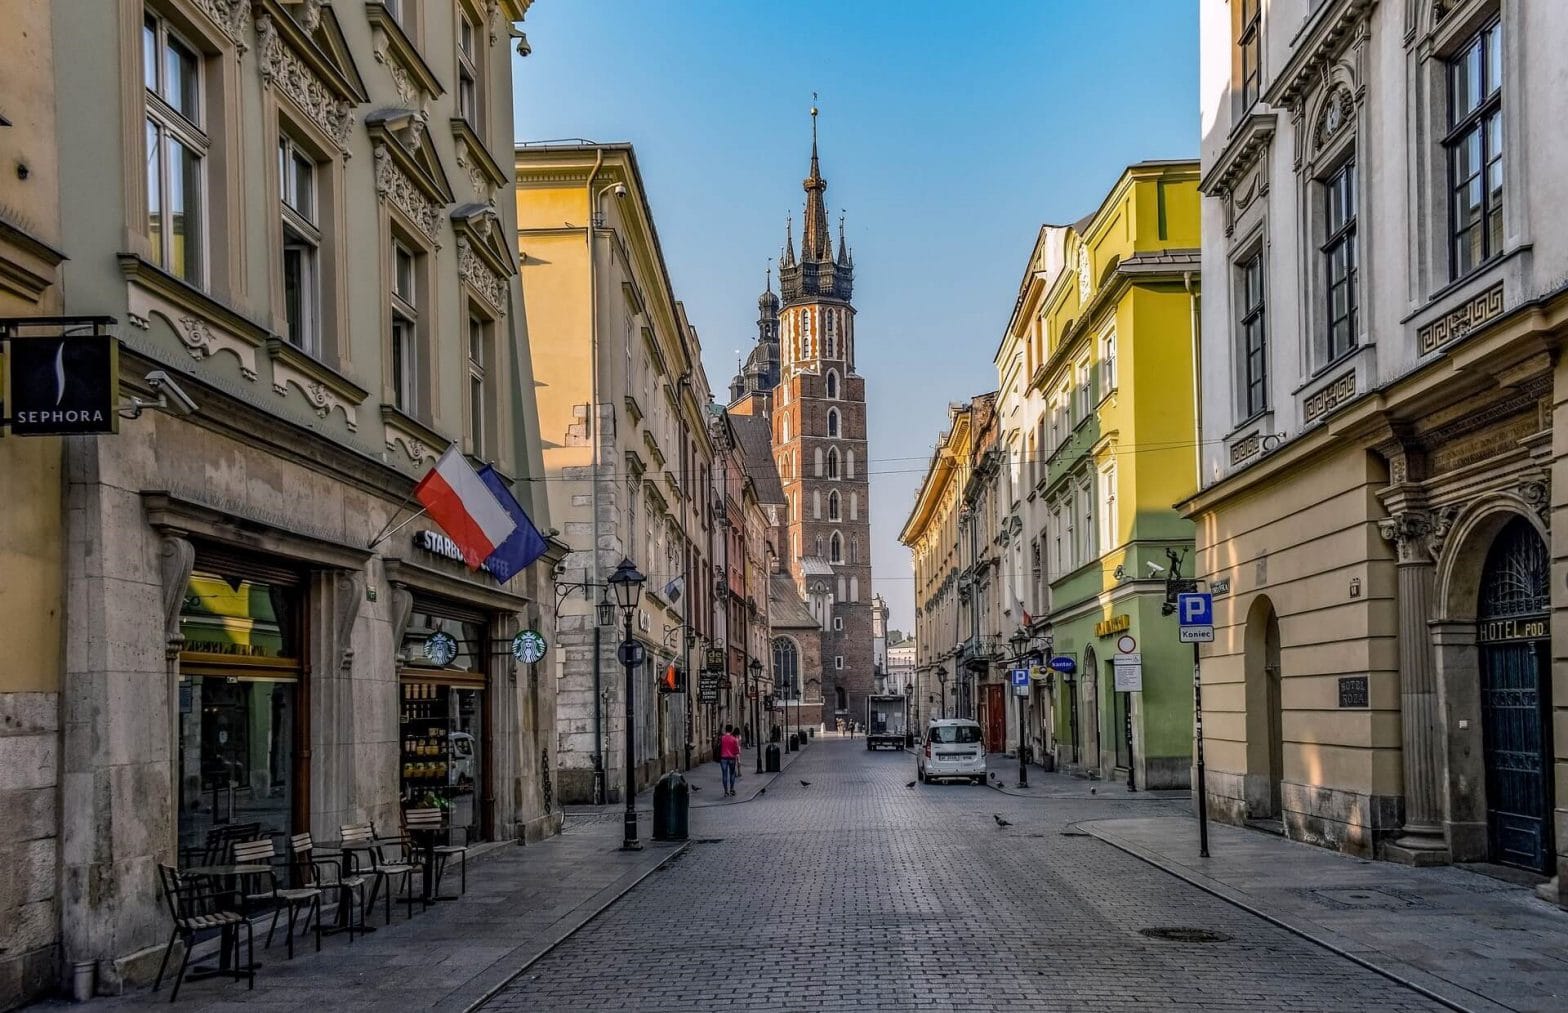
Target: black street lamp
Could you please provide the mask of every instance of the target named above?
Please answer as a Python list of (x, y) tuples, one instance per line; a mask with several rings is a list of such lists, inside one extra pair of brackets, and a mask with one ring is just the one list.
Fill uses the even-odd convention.
[(946, 680), (948, 674), (944, 666), (938, 665), (936, 669), (935, 674), (941, 688), (939, 695), (941, 700), (941, 718), (946, 719)]
[(753, 734), (756, 757), (756, 768), (755, 773), (759, 774), (763, 773), (760, 695), (760, 676), (763, 666), (757, 658), (753, 657), (748, 666), (751, 674), (753, 729)]
[(640, 850), (635, 797), (635, 748), (634, 669), (641, 659), (642, 649), (633, 636), (633, 614), (637, 607), (645, 578), (628, 558), (624, 558), (608, 580), (624, 618), (624, 639), (619, 651), (625, 671), (626, 720), (625, 739), (625, 805), (624, 830), (622, 850)]
[(611, 626), (614, 622), (614, 606), (609, 597), (607, 589), (597, 605), (597, 620), (599, 626)]
[[(1019, 693), (1015, 687), (1014, 691), (1019, 720), (1019, 731), (1018, 754), (1019, 767), (1018, 788), (1028, 788), (1025, 745), (1026, 726), (1025, 707), (1028, 696)], [(1021, 626), (1010, 638), (1016, 664), (1021, 663), (1023, 653), (1029, 642), (1029, 635)]]

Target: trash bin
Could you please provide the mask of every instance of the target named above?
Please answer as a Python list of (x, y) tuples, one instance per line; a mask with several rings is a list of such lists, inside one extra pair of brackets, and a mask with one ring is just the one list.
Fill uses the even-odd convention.
[(807, 730), (809, 738), (814, 739), (815, 735), (815, 726), (808, 726)]
[(765, 750), (765, 765), (764, 770), (768, 773), (776, 773), (780, 771), (781, 767), (781, 757), (779, 747), (777, 743), (769, 743)]
[(792, 732), (789, 737), (788, 744), (788, 751), (798, 751), (800, 747), (799, 734), (794, 732)]
[(679, 772), (672, 771), (658, 781), (654, 789), (653, 839), (659, 841), (685, 841), (688, 835), (689, 787)]

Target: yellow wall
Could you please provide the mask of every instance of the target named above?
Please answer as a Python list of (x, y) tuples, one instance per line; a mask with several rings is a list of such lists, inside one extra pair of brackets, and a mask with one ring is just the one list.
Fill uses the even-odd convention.
[(5, 661), (0, 666), (0, 692), (58, 692), (59, 686), (61, 617), (63, 578), (63, 514), (60, 439), (7, 437), (0, 440), (0, 473), (6, 507), (0, 511), (0, 644), (5, 644)]

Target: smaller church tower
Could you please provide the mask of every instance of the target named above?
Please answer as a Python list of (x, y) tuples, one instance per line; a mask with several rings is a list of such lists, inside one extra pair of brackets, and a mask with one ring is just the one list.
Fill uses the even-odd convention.
[(741, 367), (731, 385), (731, 404), (750, 393), (771, 394), (780, 381), (779, 344), (779, 300), (772, 290), (772, 269), (770, 261), (764, 292), (758, 297), (757, 339), (745, 364)]

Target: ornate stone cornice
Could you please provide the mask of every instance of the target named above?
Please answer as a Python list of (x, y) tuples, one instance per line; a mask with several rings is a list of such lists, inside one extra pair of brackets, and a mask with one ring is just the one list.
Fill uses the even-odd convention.
[(388, 452), (396, 452), (401, 445), (403, 455), (412, 467), (421, 467), (426, 460), (433, 461), (451, 442), (424, 424), (389, 405), (383, 404), (381, 408), (385, 447)]
[(499, 315), (505, 316), (508, 306), (506, 280), (496, 272), (476, 253), (473, 245), (467, 237), (460, 235), (457, 241), (459, 280), (474, 290)]
[(197, 5), (229, 38), (241, 53), (246, 50), (246, 25), (250, 15), (250, 0), (196, 0)]
[[(352, 109), (366, 98), (344, 74), (336, 72), (331, 63), (311, 42), (308, 34), (288, 16), (269, 11), (266, 5), (257, 5), (256, 28), (259, 44), (259, 71), (264, 87), (273, 87), (286, 96), (314, 123), (335, 142), (346, 158), (350, 152), (349, 141), (355, 119)], [(314, 19), (320, 20), (319, 7)]]
[(431, 199), (399, 164), (388, 143), (379, 143), (374, 150), (376, 189), (379, 196), (400, 209), (432, 244), (437, 249), (441, 248), (440, 227), (443, 207)]
[(1251, 113), (1242, 122), (1199, 184), (1199, 192), (1209, 196), (1218, 196), (1230, 193), (1236, 182), (1256, 163), (1276, 132), (1278, 115), (1272, 111)]
[(387, 67), (395, 88), (403, 101), (424, 108), (430, 99), (444, 93), (443, 87), (397, 20), (380, 0), (366, 3), (366, 12), (373, 29), (373, 50), (376, 61)]
[(1338, 57), (1347, 39), (1364, 26), (1378, 0), (1329, 0), (1309, 17), (1308, 26), (1296, 41), (1290, 58), (1264, 94), (1263, 99), (1270, 105), (1292, 109), (1293, 114), (1299, 113), (1307, 93), (1318, 83), (1325, 79), (1329, 68)]
[(191, 357), (201, 362), (220, 352), (230, 353), (238, 360), (243, 378), (253, 381), (257, 379), (257, 350), (265, 344), (269, 332), (262, 326), (134, 254), (121, 254), (118, 259), (122, 274), (127, 279), (128, 321), (134, 328), (149, 329), (153, 315), (163, 318), (174, 331)]
[(272, 360), (274, 392), (286, 397), (290, 383), (303, 394), (317, 416), (324, 419), (335, 409), (342, 412), (348, 429), (353, 432), (358, 430), (357, 407), (368, 398), (368, 392), (343, 376), (280, 338), (275, 337), (268, 340), (267, 349)]
[(1412, 509), (1402, 511), (1377, 522), (1380, 536), (1395, 545), (1399, 564), (1430, 564), (1435, 557), (1430, 551), (1430, 537), (1435, 529), (1433, 514), (1425, 510)]

